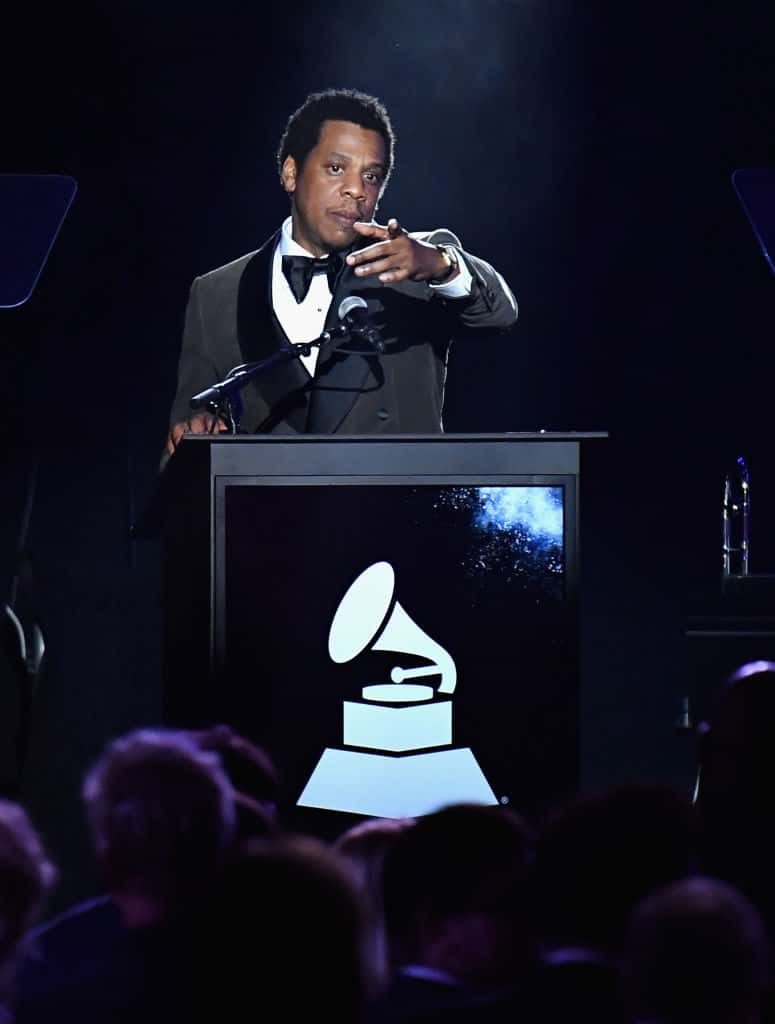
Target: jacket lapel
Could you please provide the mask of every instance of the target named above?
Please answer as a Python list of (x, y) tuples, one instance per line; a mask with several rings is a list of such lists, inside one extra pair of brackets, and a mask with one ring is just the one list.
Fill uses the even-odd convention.
[[(272, 301), (272, 259), (280, 232), (276, 233), (258, 250), (246, 266), (240, 280), (237, 303), (237, 325), (239, 345), (244, 362), (257, 362), (269, 357), (280, 349), (289, 347), (289, 343), (273, 312)], [(309, 374), (297, 358), (256, 376), (247, 386), (257, 394), (265, 406), (265, 417), (260, 424), (250, 424), (250, 429), (256, 432), (270, 432), (285, 425), (295, 432), (303, 433), (306, 425), (308, 400), (306, 392), (310, 384)]]
[[(376, 388), (383, 378), (376, 356), (366, 356), (353, 352), (348, 354), (346, 345), (320, 358), (311, 387), (306, 429), (308, 433), (331, 434), (335, 433), (352, 408), (357, 398), (369, 385), (369, 376), (373, 377), (372, 385)], [(354, 274), (353, 269), (343, 262), (333, 292), (333, 298), (324, 327), (329, 330), (338, 323), (338, 308), (344, 298), (359, 291), (362, 283)], [(356, 343), (352, 348), (364, 349), (365, 343)]]

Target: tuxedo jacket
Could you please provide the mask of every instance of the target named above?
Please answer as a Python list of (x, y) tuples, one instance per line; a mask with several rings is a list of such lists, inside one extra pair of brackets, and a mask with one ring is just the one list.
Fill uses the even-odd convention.
[[(325, 329), (337, 324), (339, 304), (347, 295), (361, 295), (384, 342), (384, 352), (377, 354), (362, 340), (321, 351), (312, 378), (299, 360), (289, 361), (257, 376), (241, 391), (241, 430), (251, 433), (316, 433), (320, 434), (437, 433), (442, 431), (442, 410), (448, 351), (453, 338), (474, 329), (497, 331), (508, 329), (516, 319), (516, 303), (503, 280), (485, 260), (463, 253), (473, 279), (471, 295), (461, 299), (448, 299), (424, 282), (381, 283), (375, 278), (360, 279), (344, 261), (334, 287)], [(171, 413), (171, 425), (190, 417), (190, 397), (224, 378), (233, 367), (265, 359), (290, 344), (273, 312), (271, 298), (272, 262), (279, 230), (261, 248), (194, 280), (187, 307), (176, 394)], [(435, 244), (461, 245), (452, 233), (443, 229), (414, 236)]]

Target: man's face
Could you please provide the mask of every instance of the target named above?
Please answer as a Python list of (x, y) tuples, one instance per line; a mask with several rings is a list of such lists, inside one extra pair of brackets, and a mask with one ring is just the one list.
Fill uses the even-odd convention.
[(358, 235), (352, 228), (354, 221), (371, 221), (383, 186), (386, 169), (386, 148), (380, 133), (346, 121), (326, 120), (322, 125), (318, 143), (309, 153), (300, 172), (293, 157), (287, 157), (282, 167), (282, 183), (292, 200), (293, 239), (316, 257), (349, 247)]

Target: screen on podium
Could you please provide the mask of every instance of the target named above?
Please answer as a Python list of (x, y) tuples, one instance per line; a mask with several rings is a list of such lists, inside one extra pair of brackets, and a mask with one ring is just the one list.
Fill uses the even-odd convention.
[(344, 477), (219, 477), (215, 497), (213, 652), (221, 716), (266, 746), (278, 761), (296, 807), (320, 813), (410, 817), (459, 800), (507, 804), (530, 816), (573, 790), (577, 780), (577, 634), (575, 588), (575, 477), (523, 477), (495, 485), (434, 477), (420, 479), (397, 476), (365, 482)]

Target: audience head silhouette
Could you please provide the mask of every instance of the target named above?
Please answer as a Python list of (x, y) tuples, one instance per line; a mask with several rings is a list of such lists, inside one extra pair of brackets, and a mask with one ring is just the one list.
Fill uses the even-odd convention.
[(416, 824), (402, 831), (387, 851), (384, 867), (384, 907), (390, 955), (393, 967), (425, 966), (468, 988), (486, 990), (508, 983), (525, 968), (534, 948), (526, 905), (526, 887), (532, 835), (520, 817), (505, 808), (461, 804), (446, 808), (417, 820)]
[(53, 886), (56, 876), (55, 868), (46, 856), (39, 837), (24, 809), (16, 804), (0, 799), (0, 994), (4, 993), (14, 971), (17, 955), (21, 949), (24, 937), (41, 911), (46, 896)]
[(266, 751), (243, 735), (222, 724), (208, 729), (192, 732), (191, 736), (199, 748), (217, 755), (234, 791), (237, 838), (244, 839), (272, 834), (278, 826), (278, 807), (280, 796), (280, 777), (276, 766)]
[(234, 835), (235, 817), (233, 790), (216, 756), (203, 751), (185, 734), (171, 731), (142, 729), (112, 742), (85, 779), (83, 794), (92, 829), (99, 867), (128, 927), (156, 924), (172, 911), (184, 908), (218, 867)]
[(544, 944), (550, 948), (583, 947), (613, 953), (619, 948), (628, 916), (635, 905), (652, 890), (683, 877), (689, 873), (692, 843), (690, 805), (688, 799), (663, 786), (632, 785), (576, 799), (554, 809), (540, 826), (536, 863), (536, 896)]
[(769, 979), (769, 950), (763, 921), (751, 903), (734, 888), (717, 880), (695, 877), (658, 890), (644, 900), (632, 915), (625, 946), (624, 975), (635, 1018), (666, 1024), (751, 1024), (758, 1020)]
[(261, 1006), (281, 1007), (286, 1020), (331, 1019), (344, 1024), (359, 1021), (367, 992), (368, 975), (365, 910), (348, 865), (321, 842), (308, 837), (285, 836), (276, 839), (250, 839), (237, 848), (225, 867), (201, 918), (194, 963), (201, 961), (201, 970), (196, 970), (198, 1004), (223, 1019), (242, 1017), (260, 992)]
[(707, 730), (701, 737), (697, 810), (703, 871), (734, 883), (754, 900), (772, 928), (775, 923), (775, 884), (773, 880), (773, 865), (775, 857), (775, 832), (772, 808), (772, 780), (775, 775), (775, 662), (759, 661), (742, 665), (728, 677)]

